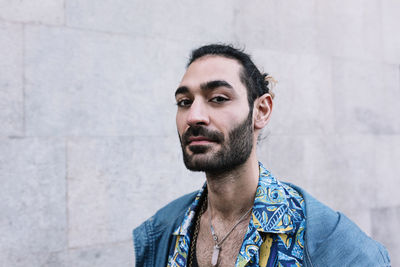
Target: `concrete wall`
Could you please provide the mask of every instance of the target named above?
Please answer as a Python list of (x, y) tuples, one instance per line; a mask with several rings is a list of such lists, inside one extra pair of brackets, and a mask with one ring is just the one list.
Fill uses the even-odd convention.
[(261, 68), (275, 76), (279, 81), (273, 118), (265, 133), (268, 137), (259, 147), (259, 157), (270, 170), (283, 180), (298, 184), (332, 207), (344, 212), (366, 232), (387, 245), (393, 260), (393, 266), (400, 265), (400, 197), (399, 191), (400, 155), (400, 37), (398, 30), (400, 23), (400, 2), (396, 0), (276, 1), (253, 0), (250, 5), (240, 1), (194, 1), (60, 0), (14, 1), (0, 0), (0, 266), (134, 266), (131, 230), (169, 201), (187, 192), (199, 188), (204, 181), (203, 175), (190, 173), (183, 166), (174, 121), (175, 110), (173, 93), (181, 77), (190, 50), (199, 45), (211, 42), (229, 42), (246, 48)]

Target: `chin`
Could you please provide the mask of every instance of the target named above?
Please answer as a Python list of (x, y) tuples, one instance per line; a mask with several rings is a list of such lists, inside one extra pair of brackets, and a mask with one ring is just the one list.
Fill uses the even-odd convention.
[(190, 145), (189, 147), (188, 145), (188, 150), (191, 152), (192, 156), (202, 154), (208, 153), (207, 152), (211, 149), (210, 145)]
[(204, 171), (204, 172), (208, 171), (211, 165), (212, 165), (211, 162), (215, 161), (214, 155), (210, 155), (210, 153), (192, 153), (194, 154), (190, 154), (185, 157), (184, 156), (184, 161), (186, 168), (192, 171)]

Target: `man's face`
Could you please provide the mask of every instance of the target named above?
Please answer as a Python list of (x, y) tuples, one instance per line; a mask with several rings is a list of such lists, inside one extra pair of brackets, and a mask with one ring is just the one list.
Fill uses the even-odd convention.
[(253, 132), (252, 114), (249, 108), (246, 88), (240, 80), (241, 65), (236, 60), (218, 56), (205, 56), (194, 61), (188, 68), (175, 94), (178, 107), (176, 118), (177, 128), (181, 144), (185, 164), (188, 169), (195, 171), (216, 172), (222, 172), (233, 168), (244, 163), (248, 158), (252, 150), (254, 137)]

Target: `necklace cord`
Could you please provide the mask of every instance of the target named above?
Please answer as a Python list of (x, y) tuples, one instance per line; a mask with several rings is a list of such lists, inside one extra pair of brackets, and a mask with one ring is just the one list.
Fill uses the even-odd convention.
[(194, 266), (194, 260), (195, 262), (194, 255), (196, 255), (195, 251), (196, 249), (197, 239), (199, 231), (201, 218), (202, 215), (205, 211), (207, 207), (207, 194), (201, 202), (201, 207), (197, 216), (196, 216), (194, 232), (193, 233), (192, 241), (190, 245), (188, 264), (188, 267), (190, 267)]
[(209, 220), (211, 232), (216, 247), (220, 248), (222, 244), (233, 231), (247, 216), (252, 209), (254, 207), (251, 207), (247, 212), (243, 214), (231, 229), (222, 239), (222, 240), (218, 242), (218, 238), (215, 233), (214, 229), (212, 225), (211, 210), (210, 211), (210, 215)]

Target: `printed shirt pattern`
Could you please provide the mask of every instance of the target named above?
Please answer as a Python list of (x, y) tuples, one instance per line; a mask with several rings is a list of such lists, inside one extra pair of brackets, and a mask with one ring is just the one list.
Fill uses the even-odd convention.
[[(260, 175), (251, 217), (246, 234), (236, 261), (236, 267), (251, 267), (255, 266), (268, 267), (287, 267), (302, 266), (303, 262), (304, 240), (304, 233), (306, 228), (305, 211), (305, 202), (301, 195), (295, 190), (289, 186), (281, 183), (274, 178), (269, 171), (265, 169), (260, 162)], [(193, 223), (196, 211), (199, 206), (199, 201), (206, 188), (206, 183), (198, 193), (195, 199), (186, 212), (182, 223), (172, 234), (177, 236), (175, 246), (171, 247), (168, 260), (168, 267), (181, 267), (186, 266), (190, 246), (191, 232), (191, 227)]]

